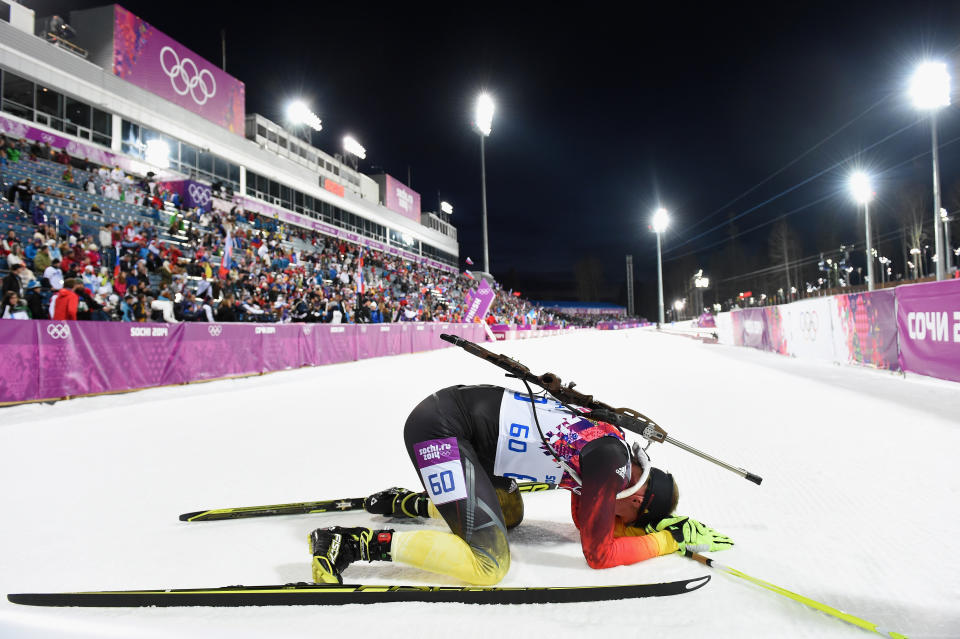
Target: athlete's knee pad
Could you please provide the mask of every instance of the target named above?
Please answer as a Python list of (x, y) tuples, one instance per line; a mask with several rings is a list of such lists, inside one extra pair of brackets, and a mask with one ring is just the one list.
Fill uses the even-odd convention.
[(521, 523), (524, 515), (524, 506), (520, 491), (515, 480), (511, 478), (493, 477), (491, 479), (496, 491), (498, 499), (504, 518), (504, 522), (507, 528), (511, 529)]

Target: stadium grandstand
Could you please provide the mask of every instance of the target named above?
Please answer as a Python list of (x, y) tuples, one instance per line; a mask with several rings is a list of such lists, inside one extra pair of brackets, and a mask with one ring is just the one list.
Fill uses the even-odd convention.
[(0, 181), (1, 275), (5, 281), (3, 315), (9, 318), (150, 321), (380, 323), (403, 321), (485, 322), (492, 325), (585, 324), (584, 319), (544, 310), (489, 283), (493, 293), (487, 309), (477, 317), (466, 302), (482, 280), (458, 270), (459, 249), (456, 229), (441, 217), (420, 209), (420, 195), (390, 175), (363, 175), (340, 155), (330, 155), (261, 115), (245, 113), (245, 85), (116, 4), (71, 13), (67, 16), (37, 16), (26, 6), (2, 0), (0, 27)]

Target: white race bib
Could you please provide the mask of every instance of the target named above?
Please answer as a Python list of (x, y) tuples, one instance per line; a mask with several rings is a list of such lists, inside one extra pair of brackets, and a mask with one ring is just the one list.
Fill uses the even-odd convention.
[[(499, 417), (499, 431), (494, 468), (494, 475), (514, 478), (520, 481), (533, 481), (559, 484), (564, 472), (551, 453), (544, 446), (534, 420), (530, 396), (505, 389), (502, 400)], [(554, 399), (535, 397), (537, 416), (541, 428), (545, 435), (552, 430), (555, 434), (559, 425), (579, 419)]]

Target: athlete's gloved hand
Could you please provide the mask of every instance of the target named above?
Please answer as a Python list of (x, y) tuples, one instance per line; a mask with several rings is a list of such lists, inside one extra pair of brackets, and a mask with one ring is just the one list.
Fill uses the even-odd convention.
[(683, 552), (687, 550), (694, 552), (717, 551), (729, 548), (734, 544), (730, 538), (703, 524), (686, 516), (672, 516), (662, 520), (654, 525), (647, 525), (646, 530), (648, 534), (656, 532), (669, 531), (679, 547), (678, 551)]

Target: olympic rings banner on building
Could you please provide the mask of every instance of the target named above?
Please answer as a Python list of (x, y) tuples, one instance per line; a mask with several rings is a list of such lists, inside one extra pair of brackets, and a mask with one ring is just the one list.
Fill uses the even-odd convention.
[(896, 289), (897, 307), (897, 320), (899, 335), (899, 360), (902, 370), (960, 382), (960, 280), (944, 280), (946, 281), (901, 286)]
[(486, 338), (481, 324), (414, 323), (357, 325), (306, 324), (220, 324), (192, 323), (176, 324), (57, 321), (22, 321), (0, 320), (0, 347), (4, 355), (4, 366), (0, 368), (0, 403), (29, 401), (119, 391), (245, 375), (449, 347), (438, 337), (442, 333), (456, 334), (479, 343)]
[(239, 135), (244, 135), (245, 113), (245, 85), (213, 64), (169, 37), (119, 5), (114, 5), (113, 44), (113, 63), (112, 70), (115, 75), (188, 110)]
[(157, 185), (165, 190), (179, 194), (184, 206), (191, 209), (197, 207), (207, 211), (212, 210), (213, 198), (211, 186), (202, 183), (194, 180), (177, 180), (173, 181), (158, 182)]

